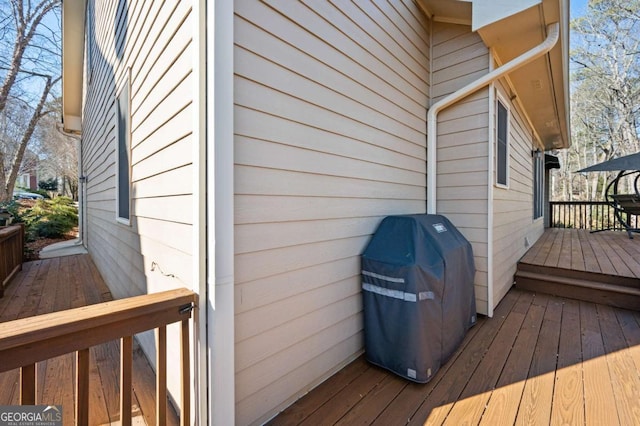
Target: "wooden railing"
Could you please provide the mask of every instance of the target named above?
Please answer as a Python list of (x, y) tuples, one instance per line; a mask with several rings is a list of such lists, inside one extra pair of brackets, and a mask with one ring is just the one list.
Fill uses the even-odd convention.
[[(606, 229), (619, 230), (624, 230), (622, 224), (616, 219), (614, 209), (609, 203), (602, 201), (554, 201), (550, 203), (550, 210), (549, 214), (551, 227), (583, 229), (594, 231)], [(632, 227), (638, 227), (639, 223), (637, 217), (632, 215), (627, 215), (623, 213), (623, 217), (628, 221)]]
[(17, 224), (15, 225), (0, 228), (0, 298), (4, 293), (4, 289), (8, 283), (18, 271), (22, 269), (24, 245), (24, 224)]
[(120, 413), (123, 426), (132, 425), (132, 367), (133, 353), (132, 340), (134, 334), (155, 329), (157, 334), (156, 345), (156, 420), (158, 425), (165, 425), (167, 416), (167, 390), (166, 325), (181, 321), (181, 425), (190, 425), (190, 375), (189, 322), (192, 310), (196, 302), (196, 294), (186, 289), (178, 289), (113, 301), (6, 322), (0, 324), (0, 373), (17, 368), (21, 368), (21, 405), (32, 405), (36, 404), (36, 363), (58, 356), (76, 352), (76, 425), (89, 425), (89, 348), (113, 340), (120, 339)]

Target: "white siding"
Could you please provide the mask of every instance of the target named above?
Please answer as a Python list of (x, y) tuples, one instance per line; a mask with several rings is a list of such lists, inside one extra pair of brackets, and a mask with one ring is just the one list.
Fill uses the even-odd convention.
[[(476, 269), (475, 286), (477, 311), (486, 314), (488, 297), (488, 231), (488, 168), (489, 112), (488, 89), (482, 89), (439, 113), (438, 117), (437, 166), (437, 212), (449, 218), (472, 244)], [(469, 26), (441, 23), (433, 23), (433, 58), (432, 93), (434, 102), (489, 72), (489, 52), (481, 39)]]
[[(88, 1), (89, 23), (94, 25), (87, 29), (87, 42), (91, 44), (85, 91), (82, 158), (84, 166), (83, 174), (88, 177), (87, 190), (87, 246), (96, 264), (116, 299), (181, 286), (192, 288), (192, 180), (191, 133), (193, 118), (190, 112), (192, 100), (191, 80), (192, 60), (191, 38), (192, 31), (190, 2), (136, 2), (102, 1)], [(132, 214), (130, 227), (116, 222), (115, 155), (115, 97), (129, 70), (131, 78), (131, 140)], [(153, 335), (148, 333), (139, 338), (147, 354), (154, 354)], [(178, 360), (177, 345), (169, 343), (169, 360)], [(170, 387), (177, 390), (177, 378), (169, 374)]]
[(494, 187), (493, 253), (494, 259), (494, 305), (499, 302), (512, 285), (517, 262), (537, 239), (541, 236), (544, 230), (543, 218), (533, 221), (533, 163), (532, 152), (535, 148), (533, 133), (518, 105), (509, 101), (510, 97), (508, 91), (503, 84), (496, 84), (502, 100), (507, 100), (510, 109), (509, 136), (509, 176), (508, 189)]
[(383, 215), (425, 212), (425, 120), (429, 89), (429, 26), (414, 2), (361, 1), (328, 3), (315, 1), (293, 2), (286, 0), (242, 0), (235, 3), (235, 139), (236, 417), (237, 424), (260, 424), (362, 352), (362, 332), (359, 256)]

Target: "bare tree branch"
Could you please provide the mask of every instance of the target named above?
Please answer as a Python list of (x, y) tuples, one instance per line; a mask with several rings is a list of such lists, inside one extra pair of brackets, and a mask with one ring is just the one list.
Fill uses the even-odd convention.
[(5, 108), (8, 95), (13, 86), (20, 71), (23, 58), (26, 49), (29, 45), (42, 19), (51, 11), (60, 5), (60, 0), (46, 0), (37, 4), (32, 13), (28, 10), (25, 16), (22, 0), (12, 0), (11, 2), (16, 26), (15, 31), (15, 37), (11, 59), (11, 64), (0, 89), (0, 114)]

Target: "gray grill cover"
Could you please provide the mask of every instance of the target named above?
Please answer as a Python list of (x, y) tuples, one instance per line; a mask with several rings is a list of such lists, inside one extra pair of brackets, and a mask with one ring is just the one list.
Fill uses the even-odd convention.
[(387, 217), (383, 220), (362, 255), (364, 327), (366, 357), (368, 361), (408, 379), (421, 383), (427, 383), (459, 346), (466, 332), (476, 321), (475, 297), (473, 284), (475, 271), (471, 245), (446, 217), (439, 215), (407, 215)]

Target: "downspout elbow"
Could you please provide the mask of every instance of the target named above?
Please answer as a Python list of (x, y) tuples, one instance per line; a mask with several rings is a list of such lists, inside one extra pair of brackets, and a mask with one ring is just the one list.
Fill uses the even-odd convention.
[(556, 22), (547, 26), (547, 37), (543, 42), (498, 68), (465, 86), (435, 103), (429, 109), (427, 116), (427, 214), (436, 214), (437, 158), (437, 115), (443, 109), (485, 87), (515, 70), (527, 64), (549, 52), (556, 44), (559, 38), (560, 24)]

